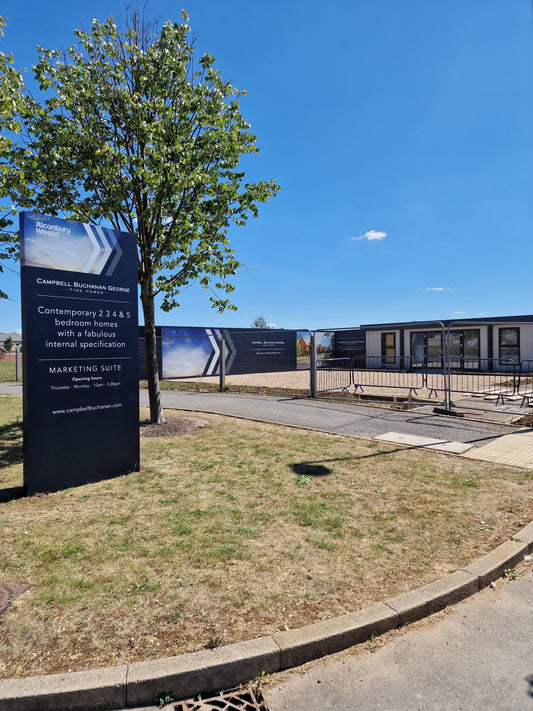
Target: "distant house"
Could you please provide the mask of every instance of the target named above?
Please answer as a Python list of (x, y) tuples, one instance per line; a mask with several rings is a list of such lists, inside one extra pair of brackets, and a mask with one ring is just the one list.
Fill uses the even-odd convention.
[[(14, 332), (0, 332), (0, 361), (14, 362), (16, 358), (16, 351), (15, 347), (21, 345), (22, 341), (22, 337), (20, 333)], [(11, 351), (7, 351), (4, 347), (4, 343), (10, 336), (14, 344)]]
[(299, 344), (300, 354), (302, 356), (309, 356), (310, 352), (310, 348), (309, 343), (302, 335), (298, 340)]

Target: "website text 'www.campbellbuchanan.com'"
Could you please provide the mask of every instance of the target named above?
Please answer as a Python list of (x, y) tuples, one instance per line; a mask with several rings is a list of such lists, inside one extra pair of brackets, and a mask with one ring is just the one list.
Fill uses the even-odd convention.
[(93, 406), (89, 405), (86, 406), (73, 408), (56, 410), (52, 410), (52, 414), (55, 415), (67, 414), (101, 410), (114, 409), (122, 407), (122, 403), (112, 403), (114, 404), (97, 405)]

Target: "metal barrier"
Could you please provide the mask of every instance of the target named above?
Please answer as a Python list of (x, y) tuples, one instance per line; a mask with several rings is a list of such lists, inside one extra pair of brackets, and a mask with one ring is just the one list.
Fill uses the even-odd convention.
[(397, 393), (402, 390), (408, 395), (418, 396), (427, 399), (444, 395), (446, 403), (451, 403), (450, 397), (452, 393), (494, 400), (496, 404), (503, 404), (506, 398), (519, 393), (526, 401), (533, 400), (533, 360), (523, 362), (519, 369), (512, 359), (481, 359), (452, 357), (442, 368), (428, 368), (420, 358), (379, 356), (365, 356), (357, 358), (333, 358), (317, 361), (317, 394), (337, 390), (347, 391), (353, 386), (355, 394), (370, 390), (377, 395), (385, 395), (391, 390)]
[(343, 390), (347, 391), (353, 383), (353, 370), (351, 358), (330, 358), (317, 361), (316, 393), (338, 390)]
[(316, 373), (316, 394), (336, 390), (348, 391), (350, 387), (354, 386), (354, 394), (360, 391), (365, 393), (365, 389), (392, 390), (405, 390), (407, 395), (416, 395), (418, 390), (424, 388), (424, 371), (420, 369), (420, 360), (407, 357), (376, 357), (367, 356), (358, 358), (332, 358), (317, 360)]
[(504, 401), (505, 396), (511, 396), (516, 393), (517, 383), (516, 374), (517, 370), (515, 362), (509, 359), (494, 359), (452, 358), (453, 367), (449, 368), (449, 389), (451, 393), (466, 394), (473, 397), (494, 398), (497, 404)]
[(424, 371), (420, 369), (421, 364), (419, 359), (408, 357), (388, 357), (367, 356), (353, 359), (353, 377), (354, 391), (364, 392), (364, 388), (405, 390), (411, 395), (416, 395), (418, 390), (424, 388)]
[(533, 398), (533, 360), (525, 360), (520, 363), (517, 390), (517, 394), (523, 398), (522, 403), (523, 404), (527, 402), (528, 405)]

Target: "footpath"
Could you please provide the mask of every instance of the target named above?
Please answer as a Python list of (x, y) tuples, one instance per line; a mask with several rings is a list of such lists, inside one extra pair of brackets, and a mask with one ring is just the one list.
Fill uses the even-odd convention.
[[(97, 711), (106, 709), (147, 708), (161, 693), (171, 689), (175, 698), (182, 699), (226, 689), (267, 674), (273, 677), (263, 690), (268, 711), (398, 709), (533, 709), (533, 572), (530, 561), (533, 550), (533, 522), (491, 553), (443, 579), (356, 612), (296, 630), (289, 630), (246, 642), (156, 661), (85, 672), (0, 681), (0, 711)], [(229, 415), (357, 437), (386, 439), (403, 445), (429, 447), (481, 459), (487, 449), (491, 460), (527, 467), (533, 444), (531, 432), (495, 423), (449, 418), (426, 412), (408, 412), (279, 397), (175, 392), (162, 392), (164, 407)], [(0, 383), (0, 393), (21, 395), (21, 386)], [(199, 706), (182, 706), (191, 709), (228, 708), (232, 706)], [(430, 624), (426, 618), (434, 614), (442, 618)], [(147, 403), (147, 393), (141, 390), (141, 404)], [(524, 450), (516, 462), (516, 449)], [(499, 447), (512, 437), (510, 446)], [(253, 709), (244, 705), (233, 708)]]

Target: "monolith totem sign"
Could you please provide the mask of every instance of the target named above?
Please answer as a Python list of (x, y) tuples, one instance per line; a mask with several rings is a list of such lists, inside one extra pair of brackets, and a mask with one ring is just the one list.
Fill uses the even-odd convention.
[(27, 493), (50, 492), (128, 473), (139, 469), (138, 317), (137, 310), (137, 263), (135, 235), (66, 220), (25, 212), (20, 215), (22, 298), (24, 418), (24, 483)]

